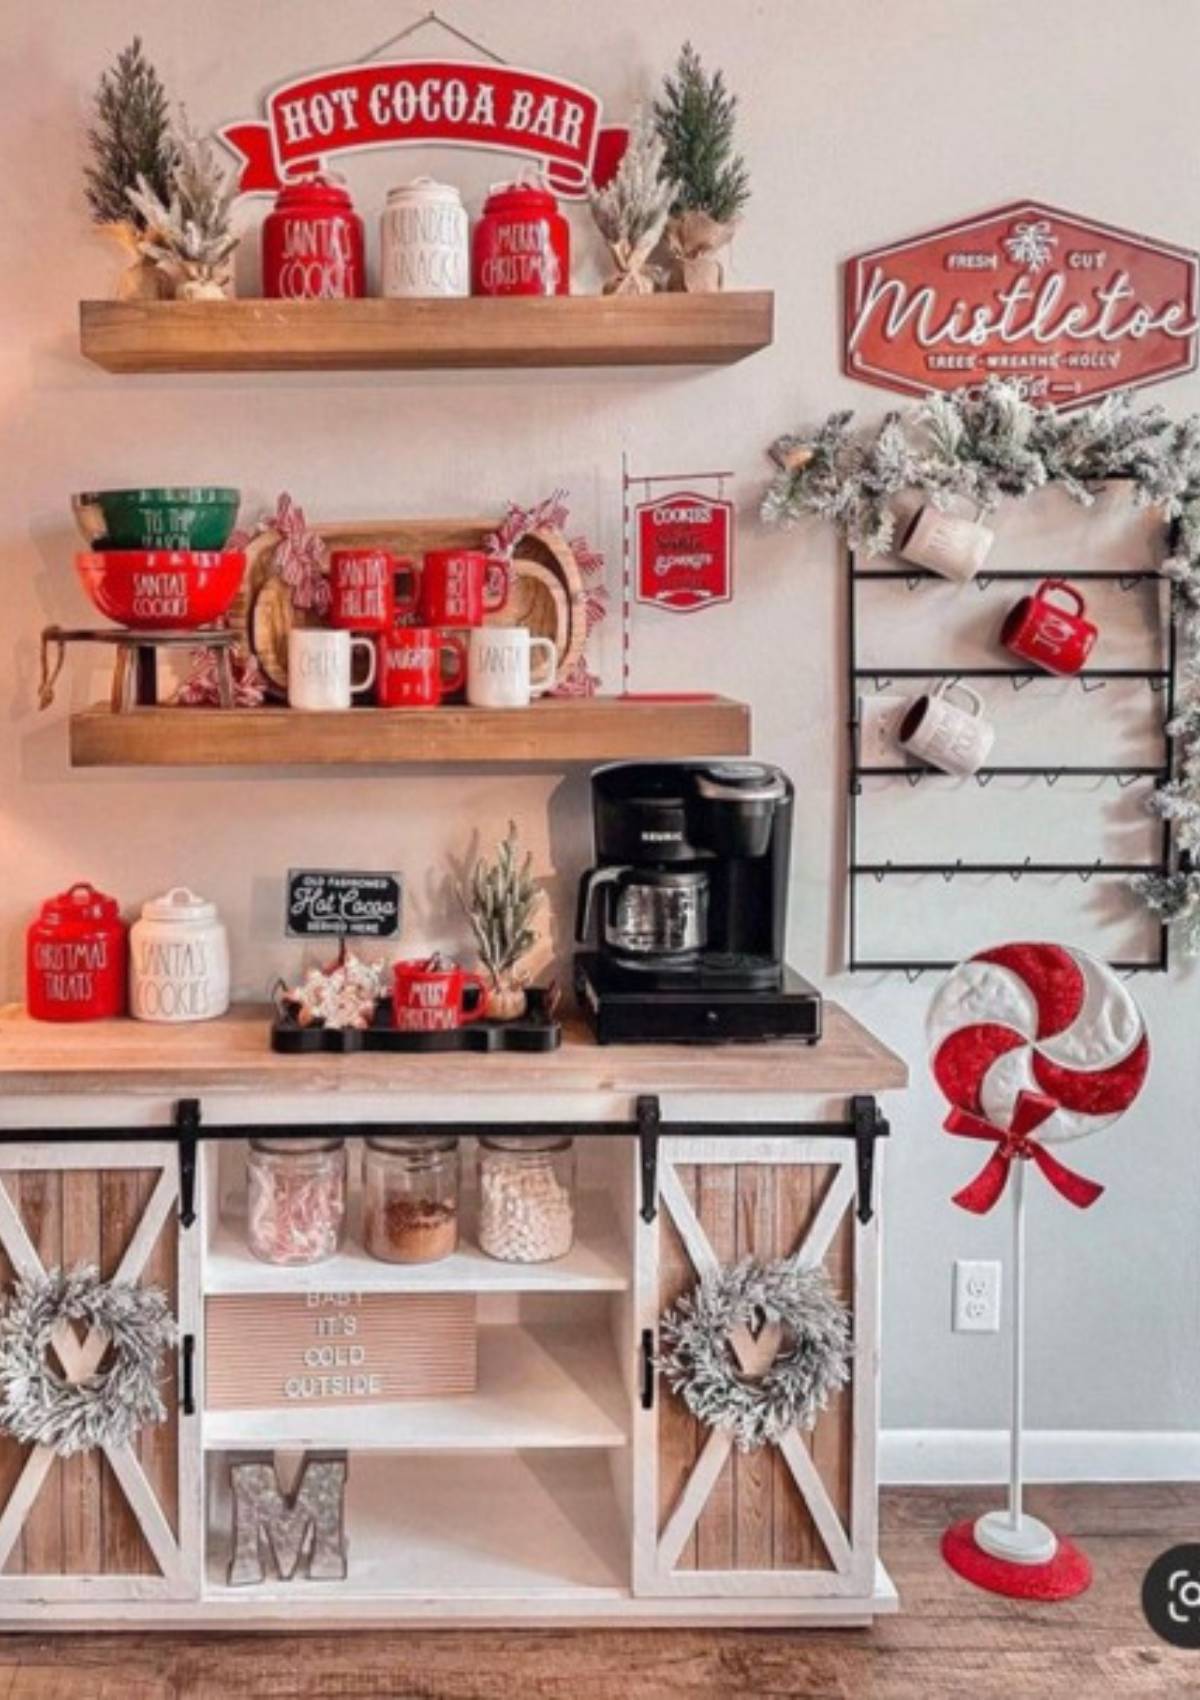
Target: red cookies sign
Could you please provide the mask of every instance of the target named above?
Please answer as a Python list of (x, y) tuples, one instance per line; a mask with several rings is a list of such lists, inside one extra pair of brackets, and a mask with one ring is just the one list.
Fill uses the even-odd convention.
[(435, 143), (501, 151), (530, 157), (545, 168), (550, 185), (563, 197), (581, 198), (613, 173), (627, 142), (627, 130), (600, 126), (601, 104), (596, 96), (572, 83), (515, 67), (456, 60), (416, 60), (387, 64), (365, 63), (316, 73), (275, 88), (266, 99), (266, 120), (225, 125), (219, 136), (242, 161), (240, 192), (276, 192), (284, 182), (318, 171), (332, 155), (365, 149)]
[(733, 503), (684, 490), (670, 493), (639, 504), (634, 511), (637, 600), (677, 612), (688, 612), (732, 599)]
[(1023, 380), (1032, 398), (1060, 407), (1079, 405), (1113, 390), (1143, 385), (1193, 369), (1197, 361), (1197, 254), (1032, 202), (1016, 204), (853, 257), (845, 266), (845, 371), (863, 381), (910, 393), (955, 390), (996, 376)]

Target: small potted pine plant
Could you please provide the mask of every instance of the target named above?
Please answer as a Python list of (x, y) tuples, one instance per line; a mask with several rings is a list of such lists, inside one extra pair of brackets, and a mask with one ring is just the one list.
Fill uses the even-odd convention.
[(724, 274), (719, 255), (730, 242), (750, 195), (749, 172), (743, 157), (734, 150), (734, 132), (738, 98), (727, 90), (722, 71), (707, 75), (697, 50), (685, 42), (674, 73), (665, 77), (662, 95), (654, 107), (655, 123), (664, 146), (663, 175), (676, 185), (666, 235), (674, 263), (671, 287), (690, 292), (710, 292), (722, 289)]
[(85, 169), (85, 192), (94, 223), (123, 246), (130, 260), (117, 285), (117, 299), (154, 299), (169, 294), (169, 284), (156, 262), (140, 248), (146, 227), (144, 215), (129, 198), (142, 182), (162, 201), (168, 200), (173, 157), (167, 94), (160, 77), (144, 55), (140, 38), (135, 38), (101, 79), (97, 90), (93, 120), (88, 132), (91, 162)]
[(487, 1014), (498, 1020), (515, 1020), (526, 1012), (528, 975), (522, 961), (537, 940), (532, 921), (543, 894), (531, 873), (532, 857), (527, 853), (522, 856), (516, 825), (511, 821), (506, 836), (497, 847), (495, 859), (477, 858), (467, 886), (458, 888), (459, 900), (469, 920), (483, 969), (489, 982)]

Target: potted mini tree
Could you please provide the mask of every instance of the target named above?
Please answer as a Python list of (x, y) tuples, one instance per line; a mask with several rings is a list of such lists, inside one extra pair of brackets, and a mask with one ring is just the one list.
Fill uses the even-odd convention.
[(664, 147), (663, 176), (676, 184), (666, 235), (674, 263), (671, 287), (690, 292), (711, 292), (723, 287), (723, 266), (718, 256), (731, 239), (750, 194), (749, 173), (743, 157), (733, 149), (737, 98), (728, 91), (721, 71), (708, 76), (694, 47), (685, 42), (673, 76), (665, 77), (663, 92), (654, 107), (655, 122)]
[(495, 861), (478, 858), (466, 888), (459, 887), (459, 898), (471, 926), (481, 962), (490, 984), (487, 1014), (499, 1020), (515, 1019), (524, 1014), (527, 1005), (526, 982), (528, 977), (520, 964), (537, 939), (531, 922), (543, 894), (531, 874), (531, 855), (522, 856), (516, 825), (510, 821), (507, 835), (497, 848)]
[(167, 93), (159, 76), (143, 53), (141, 39), (136, 37), (101, 78), (96, 94), (94, 116), (87, 136), (92, 158), (85, 170), (85, 191), (94, 222), (123, 246), (130, 260), (117, 285), (118, 299), (155, 299), (169, 293), (169, 284), (155, 260), (141, 250), (146, 217), (129, 198), (141, 182), (162, 201), (168, 201), (174, 150), (171, 142)]

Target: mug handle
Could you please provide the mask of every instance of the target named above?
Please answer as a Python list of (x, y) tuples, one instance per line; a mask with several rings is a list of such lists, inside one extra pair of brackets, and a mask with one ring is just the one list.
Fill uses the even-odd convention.
[(351, 651), (357, 646), (367, 649), (369, 657), (368, 673), (365, 680), (351, 687), (354, 694), (368, 691), (373, 687), (376, 678), (378, 659), (376, 646), (372, 640), (364, 636), (354, 635), (351, 640)]
[[(531, 682), (530, 687), (531, 698), (540, 696), (552, 688), (556, 682), (558, 662), (558, 650), (553, 640), (540, 636), (531, 636), (530, 643)], [(532, 678), (534, 656), (539, 649), (547, 651), (549, 655), (548, 671), (543, 681), (535, 683)]]
[(939, 681), (939, 685), (931, 695), (948, 699), (952, 691), (957, 691), (970, 702), (970, 714), (976, 718), (982, 718), (985, 712), (983, 700), (980, 694), (964, 682), (957, 679)]
[(1036, 594), (1039, 599), (1049, 600), (1052, 592), (1057, 592), (1070, 598), (1074, 603), (1074, 612), (1076, 617), (1083, 618), (1086, 614), (1086, 602), (1077, 588), (1066, 580), (1061, 578), (1051, 578), (1042, 581)]
[(510, 593), (512, 578), (512, 569), (510, 561), (498, 556), (493, 556), (488, 559), (485, 571), (483, 595), (486, 613), (496, 613), (506, 605)]
[(440, 637), (440, 653), (451, 652), (455, 659), (455, 671), (449, 676), (441, 674), (441, 690), (446, 693), (455, 691), (463, 685), (467, 670), (467, 659), (465, 645), (460, 637), (452, 633), (442, 633)]
[[(462, 1025), (481, 1019), (486, 1013), (488, 998), (488, 987), (484, 976), (476, 972), (463, 970), (462, 975), (464, 1001), (460, 1013)], [(466, 1010), (465, 993), (473, 987), (478, 992), (477, 1002), (470, 1011)]]

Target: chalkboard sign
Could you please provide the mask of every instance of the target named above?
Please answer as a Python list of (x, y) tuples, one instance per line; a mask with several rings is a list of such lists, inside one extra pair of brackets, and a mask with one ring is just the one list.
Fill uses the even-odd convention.
[(402, 890), (399, 876), (374, 872), (294, 869), (289, 871), (287, 885), (286, 933), (293, 937), (333, 937), (388, 938), (397, 936), (400, 930)]

